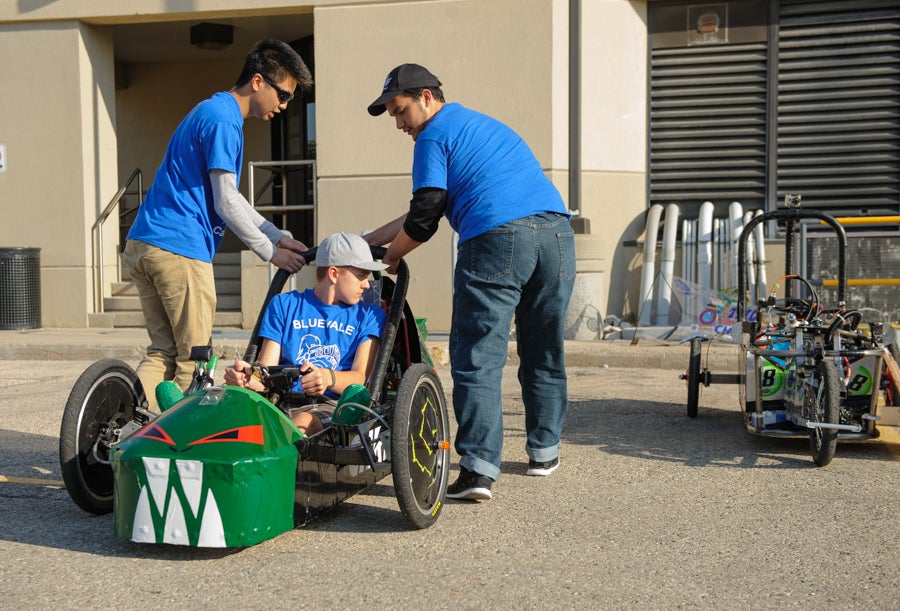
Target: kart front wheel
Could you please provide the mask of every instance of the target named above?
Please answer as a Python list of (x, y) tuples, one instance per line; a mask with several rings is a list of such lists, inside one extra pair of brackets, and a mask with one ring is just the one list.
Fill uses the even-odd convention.
[(109, 513), (113, 508), (113, 472), (109, 463), (110, 445), (123, 426), (135, 418), (135, 408), (144, 401), (144, 393), (134, 370), (124, 362), (114, 359), (106, 359), (95, 363), (83, 372), (76, 382), (68, 398), (61, 423), (59, 448), (61, 472), (67, 491), (75, 503), (85, 511), (96, 514)]
[(444, 504), (449, 473), (450, 448), (449, 423), (443, 389), (438, 377), (430, 367), (420, 362), (412, 365), (403, 375), (398, 389), (393, 415), (391, 442), (391, 461), (394, 486), (401, 512), (415, 528), (422, 529), (431, 526), (437, 519)]
[[(814, 409), (812, 418), (814, 422), (837, 424), (839, 419), (840, 405), (840, 392), (841, 384), (836, 366), (828, 361), (822, 361), (817, 366), (816, 376), (818, 380), (818, 388), (807, 386), (805, 390), (807, 394), (806, 399)], [(810, 445), (812, 458), (817, 466), (827, 466), (832, 460), (836, 451), (838, 433), (837, 429), (823, 428), (810, 428)]]

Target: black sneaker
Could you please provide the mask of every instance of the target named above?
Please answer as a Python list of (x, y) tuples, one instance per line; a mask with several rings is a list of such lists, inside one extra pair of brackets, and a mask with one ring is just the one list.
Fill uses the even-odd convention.
[(533, 460), (529, 460), (528, 470), (527, 470), (526, 475), (533, 476), (546, 476), (550, 474), (559, 467), (560, 463), (559, 456), (549, 461), (541, 462)]
[(492, 499), (491, 488), (493, 481), (489, 478), (469, 470), (461, 466), (459, 476), (455, 482), (448, 486), (446, 497), (452, 499), (481, 500), (488, 500)]

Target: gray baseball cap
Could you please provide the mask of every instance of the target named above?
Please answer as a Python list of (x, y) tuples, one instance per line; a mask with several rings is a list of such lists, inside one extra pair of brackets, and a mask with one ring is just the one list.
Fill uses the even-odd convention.
[(334, 266), (339, 267), (350, 266), (371, 271), (378, 271), (386, 269), (388, 265), (375, 261), (372, 256), (370, 246), (360, 235), (341, 232), (326, 237), (319, 245), (316, 256), (316, 263), (318, 267)]

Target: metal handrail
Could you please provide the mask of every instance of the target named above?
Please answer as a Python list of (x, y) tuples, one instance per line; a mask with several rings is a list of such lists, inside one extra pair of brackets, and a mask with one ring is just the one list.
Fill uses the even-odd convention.
[[(282, 213), (290, 211), (309, 210), (315, 210), (317, 206), (317, 191), (315, 178), (317, 173), (317, 160), (286, 160), (284, 161), (260, 161), (248, 163), (250, 205), (260, 212), (278, 212)], [(282, 201), (280, 205), (256, 205), (256, 200), (274, 181), (274, 174), (286, 174), (299, 168), (301, 166), (310, 166), (313, 178), (312, 199), (312, 204), (287, 204), (287, 189), (282, 189)], [(255, 167), (273, 172), (259, 190), (255, 190), (255, 180), (254, 171)], [(315, 235), (315, 217), (314, 219), (313, 235)]]
[[(315, 212), (317, 208), (317, 162), (313, 159), (306, 159), (302, 160), (264, 161), (248, 162), (249, 185), (248, 190), (250, 195), (249, 204), (259, 212), (275, 212), (283, 214), (290, 211), (310, 210), (314, 212), (313, 217), (312, 236), (317, 236), (317, 216)], [(310, 166), (313, 178), (311, 191), (312, 199), (312, 204), (288, 204), (288, 194), (286, 188), (282, 188), (280, 205), (257, 205), (256, 201), (274, 182), (275, 174), (284, 175), (297, 170), (304, 166)], [(255, 175), (253, 171), (257, 168), (270, 171), (270, 175), (257, 190), (255, 187)], [(271, 282), (277, 270), (273, 264), (269, 263), (268, 277)], [(296, 275), (292, 274), (289, 279), (291, 291), (295, 288)], [(283, 231), (292, 237), (290, 232), (282, 227)]]
[[(103, 263), (103, 224), (117, 207), (136, 178), (138, 183), (139, 208), (143, 201), (142, 171), (136, 167), (125, 183), (116, 193), (104, 209), (92, 227), (92, 235), (96, 234), (96, 248), (93, 259), (94, 269), (94, 312), (103, 313), (103, 288), (104, 284)], [(299, 210), (315, 210), (317, 205), (317, 192), (315, 179), (313, 180), (312, 197), (312, 204), (300, 205), (288, 205), (286, 189), (282, 191), (282, 205), (256, 206), (254, 201), (273, 183), (274, 175), (265, 183), (257, 194), (254, 190), (254, 166), (277, 173), (288, 173), (298, 166), (311, 166), (313, 178), (316, 176), (316, 160), (289, 160), (287, 161), (261, 162), (249, 162), (249, 182), (250, 204), (261, 212), (285, 212)], [(315, 236), (315, 214), (313, 232)]]
[(102, 229), (104, 223), (120, 203), (122, 198), (134, 180), (138, 181), (139, 208), (143, 201), (142, 174), (140, 168), (135, 168), (125, 183), (116, 193), (101, 213), (92, 227), (92, 237), (96, 231), (96, 249), (94, 253), (94, 312), (103, 313), (103, 233)]

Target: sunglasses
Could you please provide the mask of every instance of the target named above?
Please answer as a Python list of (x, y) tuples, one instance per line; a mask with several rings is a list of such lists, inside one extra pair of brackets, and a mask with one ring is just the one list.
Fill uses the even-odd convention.
[(276, 84), (272, 79), (265, 75), (261, 74), (262, 78), (276, 91), (279, 101), (283, 104), (290, 102), (294, 98), (294, 94), (283, 89)]

